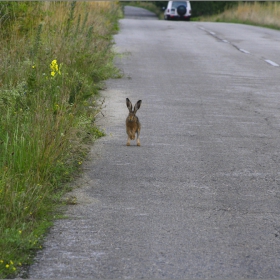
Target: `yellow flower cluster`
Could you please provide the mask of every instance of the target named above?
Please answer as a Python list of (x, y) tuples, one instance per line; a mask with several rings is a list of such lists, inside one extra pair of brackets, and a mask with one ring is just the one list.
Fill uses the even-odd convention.
[(53, 77), (57, 74), (61, 75), (61, 74), (58, 63), (57, 64), (57, 60), (53, 60), (50, 65), (51, 71), (51, 76)]
[[(6, 269), (11, 269), (12, 271), (16, 271), (16, 266), (15, 268), (14, 263), (11, 259), (10, 262), (6, 263), (6, 265), (5, 262), (2, 260), (0, 260), (0, 264), (4, 264)], [(21, 263), (19, 263), (17, 264), (21, 266)]]

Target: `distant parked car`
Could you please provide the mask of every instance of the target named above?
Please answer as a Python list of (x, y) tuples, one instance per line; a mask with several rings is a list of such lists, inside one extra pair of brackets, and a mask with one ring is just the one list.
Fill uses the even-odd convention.
[(164, 18), (165, 20), (176, 19), (183, 19), (189, 21), (191, 17), (191, 6), (190, 1), (168, 1), (168, 3), (167, 7), (164, 12)]

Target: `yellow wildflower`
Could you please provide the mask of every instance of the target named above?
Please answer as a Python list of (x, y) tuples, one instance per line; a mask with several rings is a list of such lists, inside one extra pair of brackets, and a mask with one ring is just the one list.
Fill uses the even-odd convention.
[(4, 267), (9, 268), (9, 264), (8, 264)]
[(51, 76), (53, 77), (58, 73), (60, 76), (61, 74), (60, 69), (58, 68), (60, 68), (58, 64), (56, 59), (52, 61), (50, 65), (51, 71)]

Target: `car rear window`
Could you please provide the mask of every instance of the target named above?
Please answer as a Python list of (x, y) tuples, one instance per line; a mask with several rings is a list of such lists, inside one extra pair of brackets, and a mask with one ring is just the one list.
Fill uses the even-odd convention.
[(172, 6), (172, 8), (176, 8), (182, 5), (187, 6), (186, 1), (173, 1)]

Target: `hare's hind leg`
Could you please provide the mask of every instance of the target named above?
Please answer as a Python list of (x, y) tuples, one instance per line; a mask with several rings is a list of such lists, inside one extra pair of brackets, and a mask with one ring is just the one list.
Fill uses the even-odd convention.
[(137, 146), (141, 146), (139, 137), (140, 135), (140, 128), (137, 132)]
[(125, 145), (130, 146), (130, 138), (128, 134), (127, 143), (127, 144)]

